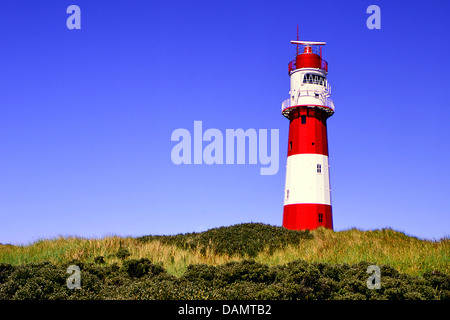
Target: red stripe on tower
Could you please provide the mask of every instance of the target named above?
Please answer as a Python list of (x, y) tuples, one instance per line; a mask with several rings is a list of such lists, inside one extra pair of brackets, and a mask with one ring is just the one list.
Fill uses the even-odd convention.
[(296, 59), (289, 64), (290, 88), (290, 98), (285, 100), (282, 104), (282, 114), (290, 120), (284, 206), (283, 223), (284, 227), (295, 230), (314, 229), (321, 226), (333, 229), (333, 223), (331, 202), (328, 155), (327, 125), (326, 121), (334, 112), (334, 103), (330, 98), (331, 88), (327, 79), (328, 65), (326, 61), (322, 59), (322, 52), (321, 47), (326, 42), (292, 41), (290, 42), (304, 47), (302, 53), (297, 52)]

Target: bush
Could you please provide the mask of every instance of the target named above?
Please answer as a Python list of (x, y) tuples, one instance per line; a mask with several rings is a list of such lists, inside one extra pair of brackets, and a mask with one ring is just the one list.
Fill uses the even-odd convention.
[(156, 275), (166, 271), (159, 265), (152, 264), (150, 260), (143, 258), (139, 260), (132, 259), (124, 262), (122, 268), (123, 270), (128, 276), (138, 278), (148, 274), (152, 275)]
[(195, 265), (189, 265), (186, 270), (182, 277), (184, 279), (191, 282), (198, 281), (212, 281), (216, 278), (217, 268), (217, 267), (204, 264), (199, 264)]
[(300, 240), (312, 239), (312, 235), (309, 230), (303, 231), (288, 230), (282, 227), (268, 225), (260, 223), (244, 223), (226, 227), (215, 228), (199, 233), (189, 233), (170, 236), (155, 236), (153, 235), (138, 237), (137, 240), (143, 242), (148, 242), (156, 240), (160, 241), (165, 244), (174, 245), (180, 248), (188, 250), (194, 250), (199, 248), (201, 253), (205, 254), (209, 250), (216, 254), (236, 255), (251, 258), (255, 257), (262, 251), (268, 249), (269, 253), (273, 253), (276, 249), (282, 248), (290, 244), (298, 244)]
[(217, 280), (222, 282), (226, 284), (232, 284), (236, 282), (243, 282), (266, 283), (270, 283), (274, 281), (275, 275), (270, 268), (266, 265), (250, 260), (245, 260), (240, 262), (235, 262), (235, 261), (227, 263), (219, 267), (216, 274)]
[(105, 262), (104, 257), (102, 256), (98, 256), (94, 258), (94, 263), (99, 264), (104, 264)]
[(4, 282), (14, 270), (14, 268), (12, 265), (8, 264), (6, 264), (0, 263), (0, 283)]
[(125, 248), (120, 247), (115, 255), (117, 257), (122, 260), (126, 259), (127, 257), (131, 255), (129, 251)]
[(183, 299), (187, 300), (198, 299), (259, 299), (305, 300), (324, 299), (348, 300), (363, 299), (416, 300), (450, 299), (450, 276), (437, 271), (428, 272), (421, 276), (412, 276), (400, 273), (388, 266), (381, 266), (381, 289), (368, 289), (366, 283), (369, 276), (366, 272), (369, 262), (337, 265), (322, 263), (310, 263), (300, 260), (293, 261), (285, 265), (270, 267), (252, 260), (236, 261), (217, 266), (199, 265), (190, 265), (180, 278), (168, 274), (160, 265), (143, 258), (138, 260), (133, 259), (124, 261), (120, 268), (117, 264), (105, 265), (70, 262), (79, 265), (81, 272), (81, 289), (68, 289), (65, 282), (69, 276), (66, 272), (68, 265), (55, 265), (48, 263), (38, 263), (16, 266), (5, 264), (0, 265), (0, 299), (36, 300), (41, 299), (64, 299), (73, 300), (96, 299)]

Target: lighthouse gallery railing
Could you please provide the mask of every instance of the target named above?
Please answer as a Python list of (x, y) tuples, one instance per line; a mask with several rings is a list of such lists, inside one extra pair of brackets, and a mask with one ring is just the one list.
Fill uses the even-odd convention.
[[(317, 96), (315, 92), (310, 90), (305, 90), (300, 92), (300, 98), (306, 96), (313, 97), (320, 100), (321, 101), (323, 106), (329, 108), (333, 110), (334, 113), (335, 109), (335, 108), (333, 100), (329, 98), (322, 95)], [(290, 97), (282, 102), (281, 110), (283, 111), (291, 107), (290, 102)]]

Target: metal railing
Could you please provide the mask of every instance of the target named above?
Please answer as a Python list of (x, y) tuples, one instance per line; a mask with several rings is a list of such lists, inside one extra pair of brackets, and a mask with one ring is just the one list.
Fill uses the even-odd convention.
[[(317, 45), (311, 44), (308, 45), (304, 44), (299, 44), (298, 47), (298, 54), (303, 53), (307, 50), (309, 53), (313, 53), (319, 55), (320, 57), (321, 53), (321, 45)], [(307, 48), (308, 47), (310, 48)]]
[(287, 99), (282, 102), (282, 109), (281, 107), (282, 112), (286, 109), (290, 107), (290, 98)]
[(321, 60), (321, 66), (320, 68), (326, 71), (327, 73), (328, 71), (328, 64), (326, 60), (322, 59)]
[[(333, 100), (328, 97), (323, 95), (324, 94), (317, 94), (315, 91), (311, 90), (301, 90), (297, 98), (297, 102), (300, 98), (305, 97), (312, 97), (318, 99), (324, 107), (325, 107), (332, 110), (330, 111), (334, 114), (335, 108)], [(290, 98), (288, 98), (282, 102), (282, 106), (281, 107), (282, 113), (287, 109), (291, 107)], [(301, 104), (296, 104), (299, 105)]]

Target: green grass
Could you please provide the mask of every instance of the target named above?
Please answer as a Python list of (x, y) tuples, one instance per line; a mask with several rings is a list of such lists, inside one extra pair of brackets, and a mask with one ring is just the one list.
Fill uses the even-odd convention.
[[(139, 238), (111, 236), (100, 239), (89, 239), (74, 237), (39, 240), (31, 244), (19, 246), (0, 245), (0, 263), (19, 265), (48, 261), (57, 265), (66, 264), (73, 260), (89, 263), (98, 263), (98, 256), (103, 256), (104, 265), (121, 264), (127, 259), (148, 259), (154, 263), (160, 263), (168, 273), (179, 277), (183, 275), (190, 265), (203, 264), (215, 266), (234, 261), (241, 261), (250, 258), (257, 262), (273, 266), (282, 265), (300, 259), (310, 263), (353, 264), (365, 261), (380, 265), (388, 265), (403, 273), (416, 276), (436, 270), (450, 275), (450, 239), (444, 238), (437, 241), (422, 240), (391, 229), (364, 231), (353, 229), (337, 232), (322, 228), (308, 232), (291, 231), (283, 228), (257, 223), (246, 223), (227, 227), (215, 228), (199, 233), (190, 233), (171, 236), (143, 236)], [(124, 260), (118, 255), (119, 248), (130, 254)]]

